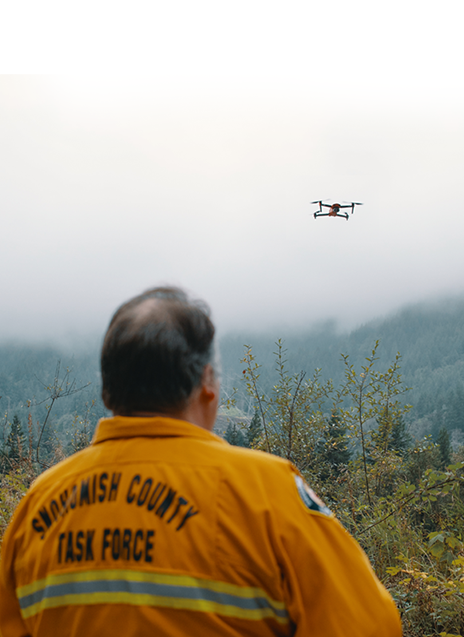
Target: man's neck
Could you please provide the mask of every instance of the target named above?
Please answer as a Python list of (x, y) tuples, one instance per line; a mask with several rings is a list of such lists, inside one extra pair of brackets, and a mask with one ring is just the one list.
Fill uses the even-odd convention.
[(180, 412), (157, 412), (135, 411), (128, 413), (121, 414), (113, 412), (113, 416), (131, 417), (154, 418), (168, 418), (185, 421), (209, 431), (211, 431), (214, 425), (214, 421), (212, 426), (208, 426), (209, 423), (205, 423), (202, 414), (194, 413), (197, 411), (193, 409), (187, 409)]

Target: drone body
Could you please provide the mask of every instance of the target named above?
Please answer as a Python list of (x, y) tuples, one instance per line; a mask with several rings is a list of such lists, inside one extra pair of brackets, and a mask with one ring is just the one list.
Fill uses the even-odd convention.
[[(315, 219), (320, 216), (337, 217), (345, 218), (347, 221), (349, 218), (348, 212), (340, 212), (341, 209), (351, 208), (351, 214), (353, 214), (355, 205), (363, 205), (362, 203), (356, 202), (351, 202), (344, 205), (337, 203), (329, 204), (325, 203), (321, 200), (310, 202), (313, 204), (319, 204), (319, 211), (314, 212), (314, 217)], [(323, 207), (329, 208), (329, 212), (323, 212)]]

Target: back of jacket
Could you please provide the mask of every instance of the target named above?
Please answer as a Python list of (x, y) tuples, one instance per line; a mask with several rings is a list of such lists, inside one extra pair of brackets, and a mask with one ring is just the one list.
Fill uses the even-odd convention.
[(68, 636), (105, 637), (120, 634), (126, 637), (200, 635), (204, 637), (263, 636), (400, 636), (399, 616), (389, 595), (377, 580), (363, 552), (306, 486), (289, 462), (262, 453), (232, 447), (211, 433), (181, 420), (117, 417), (100, 422), (93, 445), (41, 475), (22, 502), (6, 534), (2, 551), (0, 586), (0, 630), (2, 637), (39, 637)]

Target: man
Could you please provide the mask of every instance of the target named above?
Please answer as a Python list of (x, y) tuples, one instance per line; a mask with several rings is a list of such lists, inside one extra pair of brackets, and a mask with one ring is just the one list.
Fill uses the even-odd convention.
[(41, 475), (21, 503), (4, 538), (0, 583), (0, 629), (2, 637), (100, 637), (197, 636), (398, 637), (401, 633), (399, 617), (392, 600), (373, 573), (364, 553), (316, 497), (289, 462), (264, 453), (232, 447), (212, 433), (219, 399), (219, 384), (215, 360), (214, 329), (205, 306), (193, 302), (179, 289), (156, 288), (129, 301), (116, 312), (105, 336), (101, 357), (103, 400), (114, 417), (100, 421), (92, 445)]

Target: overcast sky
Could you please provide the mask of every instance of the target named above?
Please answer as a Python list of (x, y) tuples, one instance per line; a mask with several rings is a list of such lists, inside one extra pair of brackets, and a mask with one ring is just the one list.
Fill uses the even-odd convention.
[[(40, 338), (103, 331), (116, 305), (149, 287), (163, 282), (181, 285), (208, 301), (221, 331), (248, 327), (279, 330), (284, 326), (304, 327), (332, 317), (343, 330), (409, 303), (464, 292), (464, 208), (462, 190), (464, 163), (463, 6), (461, 2), (371, 1), (294, 2), (175, 0), (168, 2), (80, 2), (79, 13), (59, 2), (8, 4), (0, 28), (0, 338)], [(363, 201), (350, 219), (313, 218), (312, 199)]]

